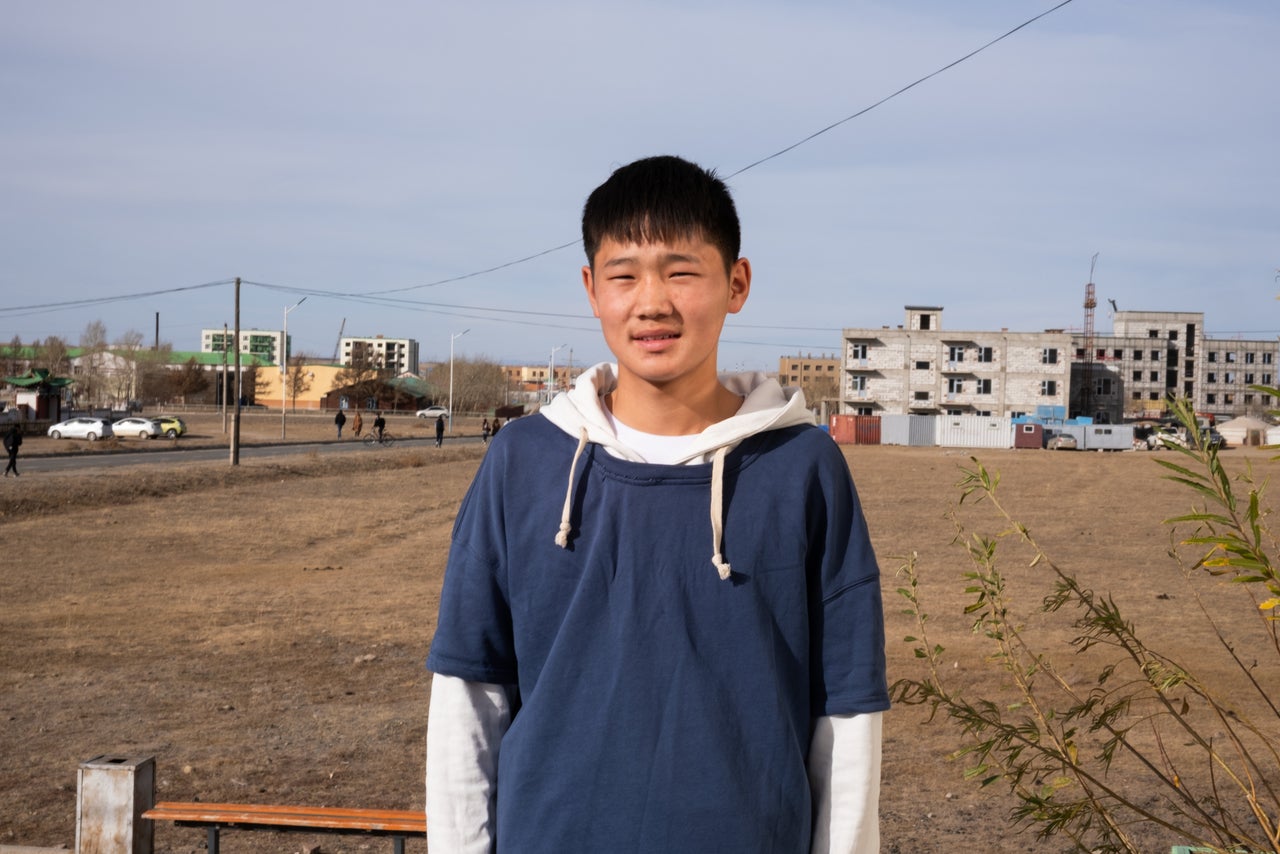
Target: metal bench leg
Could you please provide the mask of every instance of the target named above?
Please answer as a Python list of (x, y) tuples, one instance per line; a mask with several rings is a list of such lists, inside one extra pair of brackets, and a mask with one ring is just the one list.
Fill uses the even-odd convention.
[(208, 854), (219, 854), (219, 829), (217, 825), (210, 825), (207, 829), (207, 850)]
[(404, 837), (397, 836), (393, 838), (393, 848), (394, 854), (404, 854), (405, 848), (405, 841)]

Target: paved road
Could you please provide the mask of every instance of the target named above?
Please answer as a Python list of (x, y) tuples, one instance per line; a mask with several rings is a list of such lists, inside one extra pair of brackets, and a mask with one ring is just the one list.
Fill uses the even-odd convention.
[[(127, 451), (115, 453), (85, 454), (73, 454), (65, 456), (20, 457), (19, 468), (22, 473), (47, 473), (87, 471), (124, 466), (184, 463), (202, 461), (220, 461), (230, 463), (229, 447), (202, 447), (164, 451)], [(355, 441), (245, 446), (240, 447), (240, 462), (315, 453), (328, 454), (360, 452), (365, 453), (378, 453), (384, 449)], [(427, 447), (434, 443), (434, 437), (397, 439), (394, 447), (413, 446)], [(454, 437), (446, 440), (446, 445), (461, 444), (471, 445), (480, 441), (479, 437)]]

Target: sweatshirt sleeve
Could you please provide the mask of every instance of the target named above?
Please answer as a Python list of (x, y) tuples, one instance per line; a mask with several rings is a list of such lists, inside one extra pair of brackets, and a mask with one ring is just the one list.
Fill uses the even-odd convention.
[(879, 851), (879, 827), (878, 806), (881, 768), (882, 712), (826, 716), (816, 720), (809, 754), (808, 772), (812, 794), (814, 814), (811, 854), (872, 854)]
[(426, 766), (426, 805), (429, 846), (431, 850), (461, 854), (489, 854), (494, 848), (498, 759), (502, 739), (511, 722), (514, 686), (475, 682), (437, 673), (433, 677), (428, 719)]

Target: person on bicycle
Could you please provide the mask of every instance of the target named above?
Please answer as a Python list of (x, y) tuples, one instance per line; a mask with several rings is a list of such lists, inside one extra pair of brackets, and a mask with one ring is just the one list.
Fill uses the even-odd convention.
[(386, 422), (382, 412), (379, 410), (373, 423), (373, 429), (376, 434), (378, 442), (383, 442), (384, 432), (386, 426)]

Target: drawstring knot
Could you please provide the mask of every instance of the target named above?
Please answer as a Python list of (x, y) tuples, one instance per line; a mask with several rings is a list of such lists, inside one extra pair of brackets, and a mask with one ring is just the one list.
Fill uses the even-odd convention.
[(584, 428), (580, 428), (579, 439), (570, 467), (567, 490), (558, 531), (555, 538), (556, 544), (562, 548), (568, 549), (569, 535), (572, 529), (570, 518), (571, 514), (573, 489), (577, 465), (582, 453), (588, 442), (588, 431)]
[(713, 538), (713, 550), (712, 563), (716, 567), (720, 580), (729, 580), (731, 573), (731, 565), (724, 560), (721, 552), (723, 533), (723, 477), (724, 461), (728, 447), (722, 446), (715, 451), (712, 462), (711, 494), (710, 509)]

